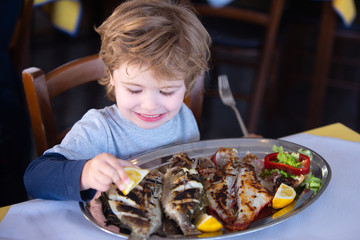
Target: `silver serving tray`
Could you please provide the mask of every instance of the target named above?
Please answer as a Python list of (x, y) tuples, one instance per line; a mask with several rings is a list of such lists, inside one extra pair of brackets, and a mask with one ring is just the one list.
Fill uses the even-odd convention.
[[(244, 157), (247, 151), (255, 154), (260, 158), (264, 158), (267, 154), (272, 153), (272, 145), (283, 146), (284, 150), (297, 152), (299, 148), (308, 149), (313, 153), (313, 159), (311, 163), (311, 168), (314, 175), (322, 180), (322, 187), (319, 192), (315, 195), (310, 191), (296, 199), (296, 205), (288, 212), (275, 218), (275, 213), (252, 223), (246, 230), (234, 232), (227, 232), (225, 229), (220, 235), (203, 237), (207, 239), (215, 239), (240, 236), (240, 235), (247, 234), (278, 224), (294, 216), (308, 207), (321, 196), (329, 184), (331, 177), (331, 170), (329, 164), (318, 154), (308, 147), (303, 146), (287, 141), (272, 139), (258, 139), (238, 138), (234, 139), (230, 139), (208, 140), (174, 146), (153, 151), (135, 158), (132, 162), (143, 168), (152, 169), (167, 165), (170, 158), (176, 153), (185, 152), (192, 158), (210, 156), (214, 154), (219, 147), (235, 147), (239, 152), (239, 158)], [(92, 215), (84, 203), (80, 202), (80, 208), (86, 218), (102, 230), (116, 236), (123, 238), (128, 238), (127, 234), (111, 231), (105, 227), (103, 223), (99, 223)], [(166, 236), (166, 238), (187, 239), (196, 239), (203, 238), (198, 236), (186, 237), (182, 235)], [(149, 239), (165, 239), (157, 235), (152, 235)]]

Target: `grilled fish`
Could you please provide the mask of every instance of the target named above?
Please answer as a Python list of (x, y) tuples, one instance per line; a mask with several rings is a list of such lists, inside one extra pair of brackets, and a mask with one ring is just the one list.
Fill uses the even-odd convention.
[(225, 148), (221, 147), (223, 148), (219, 148), (216, 152), (212, 157), (212, 159), (218, 169), (230, 168), (229, 167), (230, 164), (233, 168), (237, 168), (237, 167), (239, 163), (239, 154), (236, 148)]
[(238, 210), (236, 215), (237, 219), (234, 223), (227, 227), (234, 230), (243, 230), (247, 228), (254, 220), (260, 211), (264, 207), (270, 203), (273, 197), (268, 190), (261, 185), (258, 179), (255, 171), (253, 166), (244, 162), (240, 167), (236, 182), (236, 190), (237, 194), (236, 198)]
[(112, 212), (120, 221), (120, 227), (124, 227), (130, 230), (131, 232), (128, 239), (146, 239), (160, 228), (162, 221), (162, 213), (160, 204), (160, 200), (162, 191), (162, 186), (163, 174), (156, 170), (152, 171), (126, 196), (122, 194), (114, 184), (108, 193), (108, 203)]
[(201, 173), (205, 180), (204, 184), (209, 204), (209, 213), (221, 220), (226, 228), (234, 230), (245, 230), (258, 214), (262, 208), (268, 204), (272, 199), (270, 192), (261, 185), (254, 167), (249, 163), (257, 157), (254, 155), (248, 155), (241, 161), (239, 161), (237, 149), (232, 148), (221, 148), (211, 157), (212, 161), (208, 159), (199, 159), (199, 167), (198, 171)]
[(220, 148), (211, 159), (213, 160), (204, 158), (199, 160), (199, 166), (198, 170), (204, 179), (204, 183), (208, 205), (208, 210), (210, 214), (219, 219), (226, 225), (231, 225), (236, 219), (236, 195), (234, 186), (236, 181), (237, 171), (236, 164), (238, 160), (238, 153), (236, 149), (232, 148)]
[(200, 176), (194, 167), (194, 161), (188, 157), (186, 153), (181, 153), (173, 156), (169, 167), (164, 175), (163, 192), (161, 199), (161, 202), (166, 216), (173, 220), (178, 224), (184, 235), (196, 235), (201, 233), (192, 222), (202, 211), (204, 207), (203, 204), (203, 196), (204, 194), (203, 185), (201, 181)]
[[(260, 176), (262, 172), (264, 169), (264, 159), (258, 159), (256, 155), (249, 153), (247, 153), (245, 157), (242, 160), (242, 162), (253, 166), (253, 168), (257, 176)], [(258, 178), (259, 180), (261, 185), (271, 192), (275, 191), (274, 190), (274, 187), (276, 180), (279, 176), (277, 176), (281, 174), (276, 174), (271, 176), (266, 179), (262, 178), (263, 177)]]

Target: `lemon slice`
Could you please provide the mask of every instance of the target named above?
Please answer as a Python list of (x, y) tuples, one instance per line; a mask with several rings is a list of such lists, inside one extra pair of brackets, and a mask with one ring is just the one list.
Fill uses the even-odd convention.
[(272, 219), (276, 219), (287, 214), (291, 211), (292, 211), (296, 204), (296, 203), (295, 199), (294, 201), (285, 207), (278, 211), (272, 215)]
[(277, 190), (274, 197), (272, 201), (272, 207), (275, 209), (279, 209), (284, 207), (292, 203), (295, 198), (296, 194), (295, 190), (292, 187), (282, 183)]
[(223, 226), (222, 225), (217, 219), (212, 216), (205, 213), (200, 217), (196, 225), (196, 228), (202, 232), (216, 232), (220, 230)]
[(149, 172), (149, 170), (148, 169), (144, 169), (132, 167), (124, 167), (124, 169), (128, 176), (130, 181), (125, 187), (125, 189), (121, 192), (125, 195), (126, 195), (141, 182), (141, 181)]

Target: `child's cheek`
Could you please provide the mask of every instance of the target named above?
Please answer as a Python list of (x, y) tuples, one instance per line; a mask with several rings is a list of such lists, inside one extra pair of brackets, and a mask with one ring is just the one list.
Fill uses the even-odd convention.
[(178, 94), (175, 96), (171, 98), (173, 99), (169, 99), (166, 101), (165, 102), (167, 106), (167, 110), (168, 109), (172, 111), (175, 111), (181, 108), (184, 98), (184, 94)]
[(136, 98), (131, 94), (128, 93), (124, 91), (125, 92), (119, 92), (118, 96), (117, 97), (117, 105), (120, 106), (125, 109), (130, 109), (136, 106), (137, 102)]
[(130, 109), (134, 108), (137, 104), (137, 102), (136, 98), (135, 98), (127, 97), (129, 98), (122, 99), (123, 104), (124, 108)]

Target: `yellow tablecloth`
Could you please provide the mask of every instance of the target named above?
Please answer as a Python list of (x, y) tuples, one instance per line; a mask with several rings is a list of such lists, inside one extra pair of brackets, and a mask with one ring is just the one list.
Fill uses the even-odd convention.
[(306, 133), (314, 135), (329, 137), (333, 137), (345, 140), (360, 142), (360, 134), (352, 130), (344, 125), (340, 123), (335, 123), (333, 124), (332, 124), (321, 127), (311, 130), (304, 132)]
[(81, 19), (82, 15), (82, 4), (80, 0), (34, 0), (34, 7), (42, 7), (43, 9), (49, 16), (53, 25), (61, 31), (73, 36), (77, 34)]
[(11, 206), (4, 206), (6, 207), (1, 207), (0, 210), (0, 222), (1, 222), (3, 218), (4, 218), (10, 207)]
[(337, 12), (344, 22), (345, 25), (350, 26), (355, 19), (356, 15), (356, 9), (354, 0), (333, 0), (332, 5), (336, 12)]

